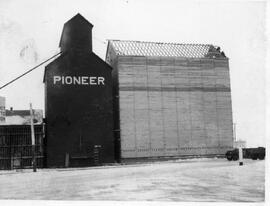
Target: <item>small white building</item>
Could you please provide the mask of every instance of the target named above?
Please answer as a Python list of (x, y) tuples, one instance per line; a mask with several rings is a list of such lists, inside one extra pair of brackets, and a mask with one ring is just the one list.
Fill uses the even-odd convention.
[[(5, 121), (1, 122), (0, 121), (0, 125), (23, 125), (30, 124), (30, 118), (31, 118), (30, 114), (30, 110), (13, 110), (12, 108), (9, 110), (5, 110)], [(40, 109), (35, 109), (37, 110), (33, 110), (34, 122), (34, 124), (41, 124), (43, 121), (43, 111)]]

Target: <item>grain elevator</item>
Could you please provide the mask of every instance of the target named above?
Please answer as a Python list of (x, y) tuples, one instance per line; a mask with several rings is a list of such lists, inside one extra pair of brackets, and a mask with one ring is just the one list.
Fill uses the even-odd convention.
[(47, 66), (46, 66), (44, 75), (45, 91), (46, 141), (46, 166), (51, 167), (89, 166), (92, 165), (114, 162), (113, 114), (112, 107), (112, 78), (111, 76), (112, 68), (100, 58), (92, 51), (92, 24), (79, 14), (78, 14), (64, 24), (60, 42), (61, 55)]
[(232, 108), (229, 69), (229, 60), (218, 47), (209, 44), (185, 44), (132, 41), (110, 40), (107, 49), (106, 60), (113, 68), (114, 109), (115, 113), (114, 119), (115, 135), (118, 151), (118, 158), (124, 161), (141, 158), (200, 156), (213, 156), (222, 155), (233, 146)]

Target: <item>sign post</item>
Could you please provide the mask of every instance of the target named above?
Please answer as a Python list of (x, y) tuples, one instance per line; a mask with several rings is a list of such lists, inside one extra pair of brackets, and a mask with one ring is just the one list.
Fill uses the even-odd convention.
[(34, 130), (33, 115), (32, 105), (30, 102), (30, 115), (31, 119), (30, 117), (31, 127), (31, 132), (32, 148), (32, 158), (33, 172), (36, 172), (36, 161), (35, 146), (35, 135)]
[(239, 166), (242, 166), (243, 164), (243, 151), (242, 146), (241, 144), (238, 148), (239, 152)]

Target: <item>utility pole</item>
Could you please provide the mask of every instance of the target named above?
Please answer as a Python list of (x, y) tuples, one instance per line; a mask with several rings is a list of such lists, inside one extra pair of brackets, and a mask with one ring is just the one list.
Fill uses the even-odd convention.
[(31, 127), (31, 132), (32, 148), (32, 158), (33, 172), (36, 172), (36, 161), (35, 146), (35, 135), (34, 130), (33, 115), (32, 105), (30, 102), (30, 113), (31, 119), (30, 117)]
[(233, 123), (234, 138), (234, 143), (235, 143), (237, 144), (239, 160), (239, 166), (242, 166), (243, 164), (243, 151), (242, 144), (241, 146), (239, 142), (237, 143), (236, 136), (236, 123)]
[(242, 166), (243, 164), (243, 152), (242, 145), (240, 145), (238, 149), (239, 151), (239, 166)]

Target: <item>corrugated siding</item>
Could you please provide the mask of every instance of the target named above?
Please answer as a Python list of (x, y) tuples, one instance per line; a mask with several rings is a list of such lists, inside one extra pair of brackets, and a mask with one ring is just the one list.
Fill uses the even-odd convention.
[(183, 44), (171, 43), (149, 42), (137, 41), (109, 40), (109, 44), (112, 44), (113, 48), (114, 48), (117, 55), (128, 56), (159, 56), (178, 57), (201, 58), (202, 58), (208, 55), (209, 51), (212, 48), (216, 48), (212, 45), (204, 44)]
[(227, 61), (217, 62), (223, 60), (212, 60), (212, 61), (196, 59), (192, 60), (186, 60), (178, 58), (138, 57), (124, 57), (118, 56), (119, 87), (120, 120), (121, 138), (121, 158), (128, 158), (164, 156), (193, 155), (218, 154), (224, 154), (226, 150), (232, 147), (232, 115), (229, 72)]

